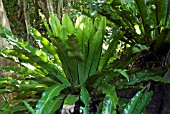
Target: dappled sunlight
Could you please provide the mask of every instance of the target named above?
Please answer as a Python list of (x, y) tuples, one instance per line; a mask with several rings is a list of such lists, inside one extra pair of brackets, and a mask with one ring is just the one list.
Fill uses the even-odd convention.
[(22, 63), (20, 64), (32, 70), (33, 70), (37, 69), (32, 65), (28, 63)]
[[(157, 90), (166, 94), (161, 96), (169, 97), (170, 93), (164, 90), (168, 90), (165, 83), (170, 83), (169, 73), (168, 68), (169, 62), (165, 66), (166, 56), (170, 58), (167, 53), (170, 48), (170, 26), (169, 15), (170, 2), (167, 0), (157, 0), (156, 2), (151, 0), (67, 0), (63, 1), (47, 0), (35, 0), (31, 1), (23, 0), (18, 0), (14, 3), (10, 0), (0, 0), (0, 22), (4, 26), (0, 25), (0, 58), (0, 64), (3, 68), (0, 67), (2, 74), (0, 77), (0, 97), (4, 99), (3, 103), (0, 102), (0, 114), (16, 113), (17, 114), (27, 113), (38, 114), (70, 114), (74, 113), (79, 114), (140, 114), (150, 112), (147, 108), (152, 107), (151, 103)], [(160, 90), (157, 86), (151, 87), (153, 81), (164, 84)], [(12, 102), (8, 101), (7, 94), (16, 93), (12, 97)], [(158, 104), (166, 104), (169, 99), (161, 99)], [(14, 48), (5, 48), (1, 49), (1, 47), (10, 47), (3, 44), (9, 42)], [(164, 108), (169, 110), (168, 106), (155, 107), (161, 111)], [(9, 64), (8, 59), (20, 65)], [(7, 29), (10, 23), (12, 30)], [(1, 43), (2, 39), (6, 41)], [(28, 27), (30, 30), (28, 33)], [(153, 106), (155, 106), (155, 101)]]
[(141, 33), (141, 31), (139, 25), (136, 24), (134, 27), (136, 31), (136, 33), (140, 35)]

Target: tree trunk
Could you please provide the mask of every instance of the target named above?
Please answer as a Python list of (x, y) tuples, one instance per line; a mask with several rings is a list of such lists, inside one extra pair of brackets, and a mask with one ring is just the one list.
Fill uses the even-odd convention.
[[(147, 109), (151, 114), (170, 114), (170, 84), (168, 84), (157, 82), (152, 82), (150, 89), (151, 90), (155, 93), (153, 95), (151, 101), (148, 106)], [(166, 63), (168, 65), (170, 65), (170, 49), (169, 51), (166, 58), (167, 58)], [(168, 68), (168, 70), (164, 76), (166, 78), (170, 78), (170, 68)]]
[[(6, 15), (6, 13), (3, 6), (2, 0), (0, 0), (0, 24), (2, 24), (2, 26), (3, 26), (10, 30), (11, 31), (8, 19)], [(3, 49), (1, 48), (5, 47), (9, 46), (9, 43), (3, 39), (1, 37), (0, 39), (0, 43), (1, 41), (0, 45), (0, 49)], [(5, 62), (4, 60), (3, 62), (4, 58), (1, 58), (0, 61), (0, 68), (4, 66), (5, 66)]]
[(48, 9), (48, 11), (54, 13), (53, 2), (53, 0), (46, 0)]
[[(163, 102), (164, 100), (163, 104), (163, 108), (161, 114), (170, 114), (170, 84), (166, 84), (164, 89), (165, 93), (164, 95), (164, 99)], [(170, 64), (170, 49), (167, 55), (167, 59), (166, 62), (169, 66)], [(166, 78), (170, 78), (170, 68), (168, 68), (168, 70), (165, 75), (164, 77)]]
[[(4, 9), (2, 0), (0, 0), (0, 24), (1, 24), (5, 27), (11, 31), (8, 19), (6, 15), (6, 13)], [(5, 47), (11, 47), (8, 42), (3, 39), (0, 37), (0, 49), (1, 49)], [(1, 68), (9, 64), (9, 61), (1, 57), (0, 58), (0, 68)], [(0, 105), (3, 101), (1, 95), (0, 97)], [(0, 78), (1, 78), (3, 71), (0, 71)], [(11, 100), (11, 98), (12, 97), (8, 96), (8, 99)]]
[[(2, 26), (3, 26), (10, 30), (11, 31), (8, 19), (6, 15), (6, 13), (3, 6), (2, 0), (0, 0), (0, 24), (2, 24)], [(4, 40), (4, 39), (0, 37), (0, 43), (1, 41), (0, 45), (0, 49), (4, 48), (5, 47), (9, 47), (10, 46), (11, 47), (8, 42)], [(5, 58), (0, 57), (0, 68), (1, 68), (7, 65), (7, 60), (3, 59)], [(1, 71), (0, 73), (2, 73)]]
[(27, 34), (27, 41), (31, 40), (30, 39), (29, 37), (30, 33), (29, 31), (30, 27), (30, 17), (28, 12), (28, 8), (29, 2), (28, 4), (27, 0), (23, 0), (23, 8), (25, 21), (26, 28)]

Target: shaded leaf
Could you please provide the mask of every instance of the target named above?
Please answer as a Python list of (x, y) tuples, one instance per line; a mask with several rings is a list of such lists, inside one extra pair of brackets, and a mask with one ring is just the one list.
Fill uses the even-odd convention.
[(87, 90), (84, 86), (81, 87), (80, 96), (80, 100), (84, 103), (85, 107), (84, 106), (83, 113), (85, 114), (89, 114), (88, 109), (88, 108), (90, 104), (90, 96)]
[(141, 114), (146, 106), (150, 101), (153, 94), (153, 92), (148, 92), (144, 94), (144, 95), (137, 104), (135, 108), (132, 113), (133, 114)]
[(111, 109), (111, 112), (114, 114), (116, 114), (116, 108), (118, 101), (118, 99), (115, 88), (114, 86), (107, 84), (103, 84), (98, 87), (102, 90), (102, 91), (105, 95), (106, 93), (106, 102), (110, 103), (105, 107)]
[(44, 26), (46, 27), (48, 34), (48, 35), (52, 35), (52, 33), (49, 27), (46, 19), (44, 14), (41, 13), (39, 9), (39, 16), (40, 14), (42, 21), (43, 19)]
[(66, 105), (71, 105), (75, 104), (75, 102), (79, 100), (79, 96), (70, 94), (65, 98), (64, 103)]
[(35, 114), (35, 110), (25, 101), (23, 101), (25, 105), (31, 113), (31, 114)]
[(129, 81), (129, 77), (125, 71), (121, 69), (116, 69), (113, 71), (118, 72), (121, 74)]
[(132, 113), (136, 106), (138, 102), (141, 102), (139, 101), (141, 96), (142, 96), (142, 92), (144, 91), (146, 87), (144, 88), (135, 95), (126, 106), (125, 109), (124, 109), (122, 114), (132, 114)]
[(57, 96), (54, 100), (50, 105), (48, 109), (48, 110), (47, 114), (55, 114), (56, 112), (56, 110), (60, 109), (63, 103), (63, 98), (64, 100), (65, 95), (64, 95), (60, 94), (62, 95)]
[(104, 102), (103, 100), (103, 105), (101, 114), (116, 114), (115, 109), (113, 109), (112, 105), (112, 101), (109, 97), (105, 97)]

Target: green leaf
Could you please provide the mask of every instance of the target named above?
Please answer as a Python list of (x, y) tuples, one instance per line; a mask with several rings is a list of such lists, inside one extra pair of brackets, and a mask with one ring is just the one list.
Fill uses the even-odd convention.
[(22, 100), (24, 99), (20, 100), (15, 100), (17, 99), (13, 100), (12, 102), (1, 105), (0, 106), (0, 114), (7, 114), (16, 113), (17, 114), (23, 112), (28, 112), (28, 111), (27, 107), (23, 105), (23, 101), (27, 103), (28, 102), (33, 102), (31, 103), (37, 102), (37, 99), (26, 99)]
[(85, 83), (86, 79), (85, 75), (84, 77), (84, 71), (83, 73), (84, 67), (84, 62), (82, 53), (81, 48), (81, 47), (78, 41), (75, 37), (76, 36), (70, 36), (68, 39), (68, 56), (72, 67), (70, 67), (70, 69), (73, 75), (72, 79), (76, 85), (78, 81), (78, 84), (82, 84)]
[[(74, 26), (78, 26), (76, 33), (76, 37), (79, 41), (80, 44), (82, 48), (82, 52), (85, 59), (87, 59), (88, 47), (88, 43), (89, 39), (90, 39), (94, 36), (95, 32), (95, 30), (93, 26), (92, 19), (88, 18), (90, 17), (85, 17), (81, 16), (77, 18), (76, 23), (77, 25)], [(81, 22), (80, 20), (81, 17)]]
[(81, 88), (80, 95), (80, 99), (84, 104), (85, 106), (83, 110), (83, 114), (89, 114), (88, 109), (88, 108), (90, 105), (90, 96), (87, 90), (83, 85)]
[[(92, 39), (89, 40), (90, 45), (89, 49), (89, 53), (88, 53), (89, 55), (87, 59), (86, 66), (87, 66), (87, 70), (90, 70), (90, 71), (88, 75), (88, 76), (91, 75), (95, 74), (99, 67), (100, 58), (101, 58), (102, 49), (103, 39), (105, 34), (106, 28), (106, 18), (101, 17), (100, 19), (98, 18), (95, 19), (94, 26), (95, 26), (97, 27), (97, 31)], [(89, 68), (89, 62), (90, 64), (90, 69)]]
[(4, 103), (6, 104), (1, 104), (0, 107), (0, 111), (7, 108), (9, 105), (9, 103)]
[[(0, 54), (4, 57), (14, 62), (22, 65), (26, 67), (28, 67), (25, 65), (29, 65), (24, 63), (28, 63), (37, 68), (40, 68), (40, 66), (36, 63), (33, 61), (29, 59), (30, 58), (26, 56), (20, 52), (18, 52), (19, 50), (15, 48), (13, 50), (9, 49), (11, 50), (4, 48), (0, 50)], [(19, 58), (23, 61), (21, 62), (19, 61), (15, 58)]]
[(65, 98), (64, 103), (66, 105), (71, 105), (75, 104), (75, 102), (79, 100), (79, 96), (70, 94)]
[(139, 11), (140, 16), (141, 14), (143, 25), (146, 33), (150, 28), (149, 25), (148, 27), (149, 23), (149, 19), (148, 12), (145, 2), (145, 0), (135, 0), (137, 7)]
[(49, 36), (53, 35), (52, 34), (52, 33), (49, 27), (46, 19), (44, 14), (41, 13), (39, 9), (39, 15), (41, 16), (41, 20), (42, 19), (45, 26), (47, 30)]
[(145, 46), (147, 45), (135, 44), (135, 46), (139, 47), (142, 51), (145, 50), (149, 50), (149, 47)]
[(88, 3), (92, 3), (96, 0), (83, 0)]
[(95, 74), (98, 69), (98, 65), (99, 63), (102, 50), (102, 46), (103, 40), (102, 31), (100, 27), (97, 32), (95, 34), (93, 38), (94, 39), (92, 39), (89, 41), (90, 45), (89, 49), (88, 56), (87, 60), (86, 65), (85, 77), (87, 77), (91, 75)]
[(2, 68), (7, 71), (13, 71), (20, 74), (31, 74), (29, 75), (33, 74), (36, 74), (36, 71), (34, 70), (32, 70), (28, 68), (20, 66), (6, 66)]
[(56, 97), (49, 107), (47, 114), (55, 114), (56, 112), (56, 110), (60, 109), (63, 103), (63, 98), (64, 100), (65, 95), (60, 95)]
[(62, 64), (62, 66), (67, 78), (70, 82), (72, 85), (73, 80), (72, 79), (73, 75), (71, 73), (73, 72), (70, 71), (70, 67), (71, 67), (69, 62), (68, 55), (68, 48), (63, 44), (62, 40), (57, 37), (50, 39), (52, 40), (52, 44), (55, 46), (56, 46), (57, 49), (56, 50), (59, 56), (60, 60)]
[(40, 41), (43, 46), (43, 51), (45, 51), (45, 52), (50, 54), (54, 57), (58, 64), (59, 62), (60, 64), (60, 61), (55, 48), (50, 42), (39, 33), (36, 29), (33, 28), (32, 27), (30, 32), (33, 37), (38, 41)]
[(12, 91), (8, 89), (0, 89), (0, 94), (9, 93)]
[(133, 53), (137, 53), (141, 52), (141, 49), (137, 47), (133, 47), (132, 50)]
[(136, 24), (136, 18), (133, 18), (133, 16), (130, 16), (133, 14), (131, 12), (124, 10), (117, 10), (116, 8), (116, 11), (118, 14), (123, 20), (126, 24), (126, 25), (130, 27), (134, 25), (135, 22)]
[(33, 61), (37, 64), (38, 64), (42, 67), (46, 69), (51, 75), (53, 77), (57, 77), (61, 82), (69, 85), (70, 84), (67, 79), (67, 78), (62, 75), (60, 70), (58, 68), (53, 62), (49, 60), (47, 54), (41, 50), (36, 49), (36, 48), (31, 46), (28, 42), (24, 43), (20, 42), (17, 42), (17, 45), (22, 49), (14, 50), (17, 51), (19, 53), (21, 53), (25, 55), (27, 55), (27, 57)]
[(104, 102), (103, 100), (103, 105), (101, 114), (116, 114), (116, 112), (114, 110), (116, 109), (113, 109), (112, 105), (112, 101), (109, 97), (105, 97)]
[(8, 34), (9, 31), (8, 30), (5, 34), (4, 38), (14, 45), (15, 45), (15, 51), (19, 53), (25, 54), (29, 57), (31, 58), (36, 56), (38, 58), (34, 58), (34, 62), (36, 62), (36, 60), (46, 62), (48, 61), (48, 57), (46, 53), (41, 50), (39, 50), (36, 48), (32, 46), (27, 42), (23, 42), (21, 41), (13, 35), (11, 34), (13, 33), (10, 33)]
[(166, 14), (164, 15), (166, 15), (164, 23), (164, 25), (168, 26), (168, 17), (170, 13), (169, 10), (170, 6), (170, 2), (168, 0), (166, 3), (165, 9), (166, 7)]
[[(129, 77), (129, 83), (127, 80), (123, 80), (120, 82), (116, 83), (116, 86), (133, 85), (139, 83), (148, 81), (152, 80), (153, 81), (166, 83), (170, 83), (170, 78), (167, 78), (159, 76), (154, 75), (148, 72), (151, 72), (149, 71), (145, 71), (137, 73), (136, 74)], [(161, 69), (156, 69), (159, 70)]]
[(20, 106), (23, 104), (23, 101), (28, 102), (37, 102), (37, 99), (30, 99), (18, 100), (14, 99), (16, 100), (9, 103), (7, 103), (0, 105), (0, 114), (5, 114), (18, 113), (16, 114), (23, 112), (28, 112), (28, 111), (27, 107), (23, 105), (24, 106)]
[(12, 32), (0, 24), (0, 29), (2, 33), (0, 33), (0, 35), (2, 38), (6, 38), (7, 41), (18, 42), (19, 41), (20, 43), (21, 39), (19, 39), (15, 36), (12, 34)]
[(67, 34), (68, 36), (67, 28), (64, 26), (62, 26), (60, 31), (60, 35), (59, 38), (64, 42), (62, 43), (66, 44)]
[(100, 67), (99, 65), (100, 69), (100, 70), (106, 68), (106, 66), (110, 58), (113, 56), (112, 53), (116, 53), (117, 45), (119, 43), (119, 39), (125, 34), (123, 33), (118, 34), (109, 44), (109, 47), (108, 48), (104, 54), (103, 57), (100, 62)]
[(33, 91), (33, 90), (38, 92), (39, 91), (45, 90), (47, 87), (48, 86), (44, 84), (40, 84), (36, 81), (32, 80), (18, 80), (12, 79), (14, 80), (8, 81), (9, 85), (18, 88), (14, 91), (22, 92), (20, 91)]
[[(79, 17), (76, 21), (77, 26), (76, 37), (78, 40), (78, 42), (81, 47), (81, 49), (83, 56), (84, 63), (83, 64), (79, 64), (85, 67), (79, 72), (79, 76), (81, 81), (79, 82), (84, 83), (85, 81), (88, 77), (89, 69), (88, 71), (84, 71), (86, 70), (86, 66), (85, 66), (87, 62), (85, 61), (88, 61), (89, 49), (89, 40), (93, 38), (95, 33), (95, 30), (93, 26), (92, 19), (89, 19), (91, 18), (81, 16), (81, 17)], [(81, 18), (81, 20), (79, 19)], [(90, 63), (90, 60), (89, 61)], [(80, 67), (81, 69), (81, 66)]]
[(22, 111), (26, 111), (28, 109), (24, 106), (16, 106), (16, 107), (11, 109), (11, 108), (8, 109), (4, 112), (2, 113), (4, 114), (17, 113), (21, 112)]
[(132, 113), (133, 114), (141, 114), (144, 109), (146, 106), (150, 101), (153, 94), (153, 92), (148, 92), (144, 94), (144, 95), (137, 104), (135, 108)]
[(31, 113), (31, 114), (35, 114), (35, 110), (25, 101), (23, 101), (25, 105)]
[(119, 112), (123, 112), (123, 111), (127, 104), (129, 102), (127, 98), (119, 98), (118, 105), (118, 110)]
[[(105, 34), (106, 28), (106, 18), (104, 17), (99, 17), (101, 18), (100, 21), (99, 26), (98, 24), (98, 29), (101, 28), (102, 32), (102, 36), (106, 35)], [(95, 24), (95, 23), (94, 22), (94, 24)]]
[(111, 104), (107, 106), (105, 107), (108, 108), (112, 110), (111, 112), (114, 114), (116, 114), (116, 107), (118, 102), (118, 98), (116, 92), (115, 87), (111, 85), (107, 84), (103, 84), (99, 86), (99, 87), (102, 91), (105, 95), (106, 94), (107, 99), (106, 97), (107, 100), (105, 101)]
[(103, 102), (100, 102), (99, 106), (98, 106), (96, 114), (101, 114), (103, 105)]
[(36, 106), (36, 114), (46, 114), (50, 108), (52, 102), (53, 103), (54, 101), (54, 97), (56, 97), (61, 94), (59, 93), (64, 89), (68, 87), (68, 85), (65, 85), (57, 83), (57, 84), (54, 85), (50, 87), (43, 93), (41, 98), (38, 102)]
[(116, 69), (113, 71), (118, 72), (121, 74), (129, 81), (129, 77), (125, 71), (121, 69)]
[(62, 20), (62, 26), (65, 26), (67, 29), (68, 34), (73, 34), (74, 32), (74, 27), (72, 22), (68, 15), (69, 14), (64, 14)]
[[(155, 8), (157, 9), (156, 12), (158, 25), (161, 24), (163, 25), (164, 23), (164, 21), (166, 17), (166, 5), (165, 7), (167, 0), (157, 0), (159, 1), (155, 2), (157, 7)], [(163, 23), (161, 23), (162, 20)]]
[(101, 18), (100, 17), (96, 17), (94, 21), (94, 25), (97, 30), (100, 24)]
[(132, 47), (130, 47), (125, 50), (123, 56), (122, 54), (119, 60), (118, 58), (112, 62), (109, 63), (107, 67), (110, 68), (120, 69), (124, 69), (125, 68), (135, 60), (136, 60), (137, 57), (139, 57), (140, 53), (138, 54), (134, 54), (132, 51)]
[(53, 35), (59, 37), (60, 35), (61, 25), (59, 20), (56, 15), (57, 14), (50, 13), (50, 15), (49, 22), (53, 32)]
[(170, 28), (165, 28), (167, 29), (163, 29), (160, 35), (157, 37), (156, 42), (154, 46), (154, 51), (157, 52), (158, 52), (161, 47), (162, 46), (164, 42), (167, 42), (165, 40), (167, 35), (168, 35), (169, 32), (170, 34), (169, 30), (170, 32)]
[(144, 88), (135, 95), (126, 106), (125, 109), (124, 109), (122, 114), (134, 114), (132, 113), (138, 103), (139, 101), (140, 103), (140, 98), (142, 95), (143, 90), (144, 91), (146, 87)]

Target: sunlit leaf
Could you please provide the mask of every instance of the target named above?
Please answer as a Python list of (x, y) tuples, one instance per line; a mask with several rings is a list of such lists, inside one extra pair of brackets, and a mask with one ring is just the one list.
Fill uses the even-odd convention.
[(55, 102), (54, 101), (54, 99), (53, 98), (58, 96), (62, 90), (66, 88), (67, 87), (69, 86), (67, 85), (65, 85), (57, 83), (57, 84), (54, 85), (50, 87), (43, 93), (41, 98), (36, 106), (36, 110), (35, 108), (36, 112), (36, 114), (43, 114), (47, 112), (48, 112), (48, 111), (50, 108), (51, 103)]
[(69, 16), (67, 15), (69, 14), (64, 14), (62, 20), (62, 26), (65, 26), (67, 30), (67, 31), (69, 34), (73, 34), (74, 32), (74, 27), (72, 22)]

